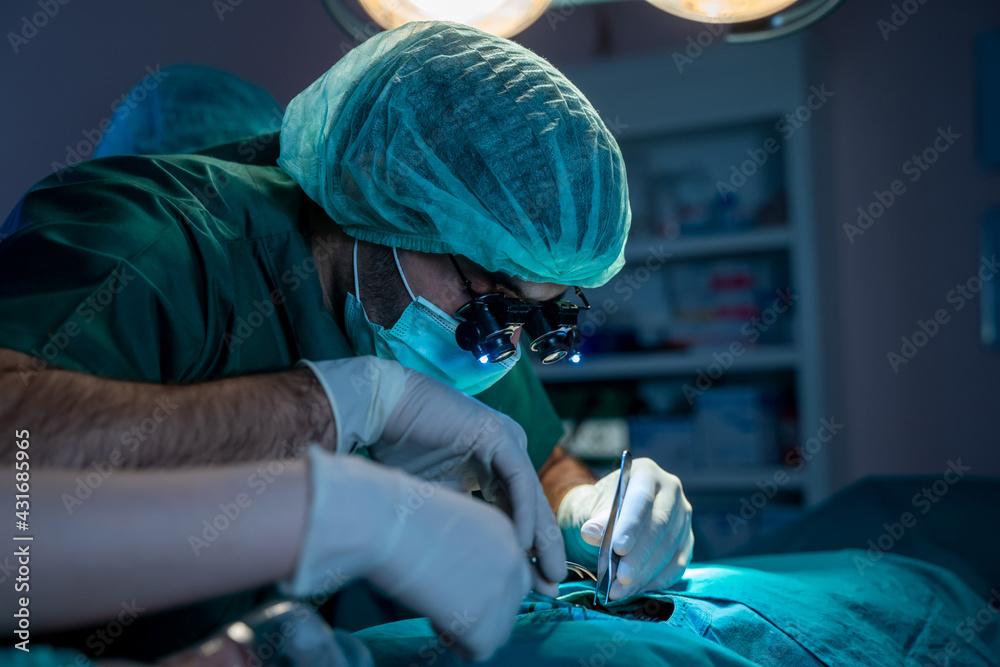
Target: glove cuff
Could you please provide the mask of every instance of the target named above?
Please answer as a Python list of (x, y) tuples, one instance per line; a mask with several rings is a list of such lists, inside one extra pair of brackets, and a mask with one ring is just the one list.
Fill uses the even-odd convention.
[(277, 584), (285, 596), (301, 598), (321, 594), (329, 594), (357, 578), (365, 576), (380, 560), (378, 550), (393, 542), (398, 531), (393, 529), (398, 522), (390, 522), (392, 503), (400, 493), (395, 482), (397, 473), (358, 457), (332, 454), (317, 444), (311, 444), (307, 457), (309, 475), (309, 507), (305, 534), (300, 549), (295, 573), (292, 580)]
[(315, 362), (301, 359), (295, 366), (307, 367), (315, 374), (323, 388), (332, 408), (337, 434), (336, 453), (352, 453), (359, 447), (366, 446), (378, 441), (405, 388), (407, 372), (398, 362), (369, 356)]

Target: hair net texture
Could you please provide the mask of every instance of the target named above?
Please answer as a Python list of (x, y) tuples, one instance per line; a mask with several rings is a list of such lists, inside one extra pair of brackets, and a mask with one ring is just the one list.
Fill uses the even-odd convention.
[(593, 287), (607, 282), (624, 264), (623, 248), (631, 220), (624, 164), (614, 138), (583, 94), (543, 58), (510, 41), (458, 23), (418, 22), (378, 34), (354, 49), (289, 104), (282, 123), (280, 164), (349, 236), (374, 243), (425, 252), (461, 254), (486, 268), (526, 280)]
[(142, 155), (186, 153), (216, 145), (279, 130), (284, 110), (267, 91), (226, 72), (208, 67), (181, 65), (162, 68), (155, 76), (147, 76), (134, 87), (118, 106), (95, 151), (95, 157), (123, 154), (138, 154)]

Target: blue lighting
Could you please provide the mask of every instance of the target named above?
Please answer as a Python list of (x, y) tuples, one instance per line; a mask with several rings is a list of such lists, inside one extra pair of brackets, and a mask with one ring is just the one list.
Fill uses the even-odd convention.
[(489, 359), (487, 355), (483, 355), (479, 357), (479, 362), (483, 364), (489, 363)]
[(574, 353), (570, 358), (571, 362), (576, 363), (580, 363), (578, 362), (582, 359), (579, 353)]

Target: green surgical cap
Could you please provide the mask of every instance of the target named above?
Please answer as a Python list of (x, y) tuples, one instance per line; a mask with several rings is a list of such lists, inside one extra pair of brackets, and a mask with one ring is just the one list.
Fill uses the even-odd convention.
[(631, 219), (623, 159), (613, 136), (581, 92), (543, 58), (510, 41), (461, 24), (420, 21), (378, 34), (356, 47), (289, 104), (282, 123), (280, 165), (352, 238), (421, 252), (461, 254), (487, 269), (527, 280), (592, 287), (604, 284), (624, 266), (623, 250)]
[(98, 144), (94, 157), (124, 154), (144, 155), (185, 153), (274, 131), (280, 127), (283, 111), (281, 107), (267, 91), (224, 71), (202, 66), (179, 65), (153, 70), (135, 86), (117, 107), (111, 122)]

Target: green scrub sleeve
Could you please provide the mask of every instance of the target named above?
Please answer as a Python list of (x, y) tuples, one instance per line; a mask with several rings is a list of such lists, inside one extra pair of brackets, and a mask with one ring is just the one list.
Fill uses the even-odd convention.
[(530, 362), (526, 357), (529, 353), (524, 349), (522, 358), (501, 380), (488, 389), (475, 396), (480, 401), (517, 421), (525, 430), (528, 441), (528, 452), (536, 471), (540, 469), (563, 434), (563, 425)]
[(163, 257), (190, 255), (191, 231), (198, 226), (173, 224), (177, 211), (160, 210), (163, 201), (138, 188), (125, 197), (115, 194), (115, 188), (98, 188), (84, 182), (48, 192), (42, 187), (24, 198), (20, 211), (33, 222), (0, 243), (0, 346), (34, 356), (31, 367), (20, 369), (24, 381), (49, 366), (121, 379), (154, 382), (182, 382), (195, 375), (203, 360), (209, 314), (203, 297), (210, 292), (200, 275), (162, 261)]

